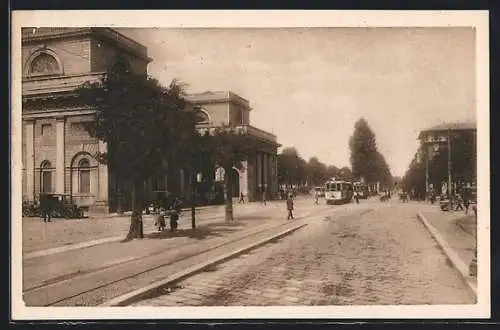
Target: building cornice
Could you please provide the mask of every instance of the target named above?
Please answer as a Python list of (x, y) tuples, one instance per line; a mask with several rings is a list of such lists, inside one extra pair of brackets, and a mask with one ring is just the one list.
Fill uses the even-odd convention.
[(246, 109), (251, 110), (249, 103), (249, 101), (238, 95), (230, 91), (218, 91), (214, 92), (196, 93), (186, 95), (186, 100), (190, 103), (196, 105), (212, 104), (229, 103), (235, 103), (240, 105)]
[(42, 118), (60, 118), (72, 116), (89, 115), (94, 114), (95, 110), (90, 109), (83, 107), (76, 108), (69, 110), (58, 110), (40, 111), (25, 113), (22, 114), (22, 121), (31, 121)]
[[(84, 27), (82, 28), (40, 28), (38, 34), (36, 28), (25, 28), (22, 34), (22, 44), (40, 43), (41, 42), (65, 38), (88, 37), (94, 37), (99, 40), (111, 42), (126, 51), (148, 62), (153, 60), (147, 56), (147, 48), (143, 45), (124, 35), (111, 28), (105, 27)], [(31, 29), (35, 29), (35, 33), (31, 32)]]

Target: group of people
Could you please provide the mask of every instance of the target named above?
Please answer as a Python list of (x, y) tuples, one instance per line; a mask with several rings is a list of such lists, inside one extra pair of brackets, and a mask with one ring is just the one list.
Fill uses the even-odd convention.
[(175, 197), (172, 202), (170, 202), (167, 208), (160, 207), (156, 212), (155, 223), (155, 227), (160, 231), (164, 231), (166, 227), (165, 215), (169, 215), (170, 224), (170, 232), (174, 232), (177, 230), (179, 218), (180, 217), (182, 201), (179, 197)]

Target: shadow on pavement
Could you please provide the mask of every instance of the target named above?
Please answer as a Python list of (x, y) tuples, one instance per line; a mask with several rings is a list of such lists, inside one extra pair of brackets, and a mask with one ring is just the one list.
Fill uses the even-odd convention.
[(455, 220), (456, 225), (465, 232), (470, 235), (475, 236), (476, 236), (477, 225), (475, 216), (473, 215), (466, 215)]
[[(236, 216), (234, 217), (234, 221), (243, 220), (268, 220), (272, 218), (271, 216), (265, 216), (251, 215), (248, 215), (244, 216)], [(231, 224), (230, 222), (229, 224)]]
[(221, 237), (226, 235), (240, 230), (244, 226), (233, 224), (224, 224), (223, 226), (220, 224), (208, 224), (197, 228), (193, 231), (192, 229), (179, 229), (175, 232), (172, 232), (168, 229), (160, 232), (156, 232), (149, 234), (145, 235), (145, 238), (154, 239), (166, 239), (184, 237), (192, 238), (202, 240), (208, 237)]

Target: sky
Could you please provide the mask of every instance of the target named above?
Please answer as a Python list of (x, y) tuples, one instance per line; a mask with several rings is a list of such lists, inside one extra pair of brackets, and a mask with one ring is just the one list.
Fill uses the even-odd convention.
[(249, 100), (252, 108), (250, 119), (252, 125), (275, 134), (282, 147), (295, 147), (305, 160), (314, 156), (327, 165), (350, 166), (348, 141), (353, 132), (355, 122), (361, 117), (365, 118), (375, 134), (378, 148), (385, 158), (393, 175), (403, 176), (418, 147), (417, 137), (420, 131), (443, 122), (474, 121), (476, 112), (475, 55), (475, 31), (471, 28), (450, 27), (434, 28), (350, 28), (164, 28), (116, 29), (148, 47), (148, 55), (153, 59), (148, 68), (149, 74), (167, 86), (174, 77), (188, 84), (187, 92), (194, 93), (209, 91), (230, 90)]

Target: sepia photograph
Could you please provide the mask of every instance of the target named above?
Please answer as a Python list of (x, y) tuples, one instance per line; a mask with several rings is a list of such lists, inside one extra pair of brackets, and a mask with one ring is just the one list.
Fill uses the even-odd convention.
[(107, 12), (13, 12), (12, 51), (11, 161), (12, 167), (12, 313), (22, 319), (169, 318), (405, 318), (473, 318), (490, 317), (488, 12), (411, 13), (263, 12), (232, 11)]

